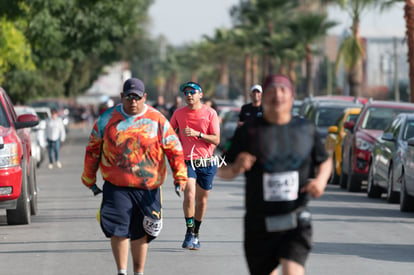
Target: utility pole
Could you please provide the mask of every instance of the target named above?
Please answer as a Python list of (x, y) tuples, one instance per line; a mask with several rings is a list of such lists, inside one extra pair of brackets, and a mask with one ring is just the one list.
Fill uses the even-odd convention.
[(399, 85), (398, 72), (398, 61), (397, 42), (397, 37), (394, 37), (393, 45), (394, 49), (394, 55), (393, 53), (394, 59), (394, 91), (395, 101), (398, 102), (400, 101)]

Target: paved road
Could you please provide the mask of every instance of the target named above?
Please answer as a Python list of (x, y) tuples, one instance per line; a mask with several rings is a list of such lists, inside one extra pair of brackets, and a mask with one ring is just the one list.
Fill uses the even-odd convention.
[[(39, 194), (39, 215), (34, 217), (30, 226), (6, 226), (4, 212), (0, 212), (0, 274), (14, 275), (21, 274), (46, 275), (53, 274), (67, 275), (116, 274), (109, 242), (103, 235), (94, 217), (100, 202), (100, 197), (95, 197), (80, 182), (80, 177), (87, 132), (77, 129), (69, 132), (68, 140), (62, 150), (63, 169), (48, 170), (45, 165), (38, 170)], [(311, 202), (315, 228), (314, 248), (307, 265), (307, 274), (321, 275), (378, 274), (414, 274), (414, 214), (400, 213), (397, 205), (387, 204), (384, 199), (370, 200), (362, 193), (348, 193), (335, 186), (329, 186), (326, 193), (321, 199)], [(242, 248), (242, 224), (244, 191), (242, 177), (230, 182), (217, 179), (210, 197), (206, 216), (201, 229), (201, 251), (182, 250), (180, 246), (185, 232), (184, 220), (181, 208), (182, 199), (175, 196), (170, 178), (164, 185), (163, 193), (164, 219), (164, 228), (159, 237), (150, 244), (148, 259), (145, 274), (195, 274), (199, 275), (222, 274), (248, 275)]]

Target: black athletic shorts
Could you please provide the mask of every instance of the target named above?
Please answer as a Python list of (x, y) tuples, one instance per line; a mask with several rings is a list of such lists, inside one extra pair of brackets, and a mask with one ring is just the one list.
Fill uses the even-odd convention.
[[(294, 229), (281, 232), (266, 232), (263, 218), (263, 224), (255, 219), (249, 219), (245, 216), (244, 248), (247, 264), (251, 275), (269, 275), (274, 269), (278, 267), (281, 258), (296, 262), (303, 266), (304, 266), (312, 247), (312, 226), (311, 221), (304, 223), (299, 223), (298, 227)], [(251, 222), (256, 223), (256, 226), (251, 226)]]
[(103, 186), (103, 197), (100, 212), (100, 224), (105, 236), (109, 238), (113, 236), (124, 237), (129, 238), (131, 241), (139, 239), (147, 235), (148, 241), (152, 241), (158, 235), (162, 228), (161, 202), (160, 197), (161, 190), (159, 188), (152, 190), (145, 190), (136, 188), (116, 186), (106, 181)]

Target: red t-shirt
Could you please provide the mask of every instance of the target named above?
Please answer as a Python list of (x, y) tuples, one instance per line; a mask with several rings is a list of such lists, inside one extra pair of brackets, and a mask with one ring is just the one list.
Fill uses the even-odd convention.
[(173, 129), (179, 129), (179, 138), (183, 148), (185, 160), (197, 159), (202, 158), (207, 158), (212, 156), (214, 151), (215, 145), (207, 142), (197, 137), (192, 137), (184, 136), (182, 130), (188, 126), (189, 127), (204, 134), (210, 135), (213, 134), (220, 135), (220, 130), (218, 116), (215, 110), (203, 104), (202, 107), (196, 110), (192, 110), (186, 106), (180, 108), (175, 111), (170, 121), (170, 123)]

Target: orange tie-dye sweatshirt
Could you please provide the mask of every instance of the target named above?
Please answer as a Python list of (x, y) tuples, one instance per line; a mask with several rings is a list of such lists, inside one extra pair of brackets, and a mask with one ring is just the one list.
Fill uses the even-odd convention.
[(174, 183), (183, 186), (187, 181), (187, 170), (184, 159), (182, 146), (176, 134), (167, 119), (156, 110), (147, 105), (144, 113), (134, 116), (127, 115), (120, 104), (105, 111), (97, 120), (90, 135), (85, 156), (83, 173), (81, 179), (83, 183), (90, 188), (96, 183), (96, 175), (99, 168), (103, 179), (115, 185), (150, 190), (154, 189), (162, 185), (166, 177), (166, 157), (170, 165), (174, 179)]

